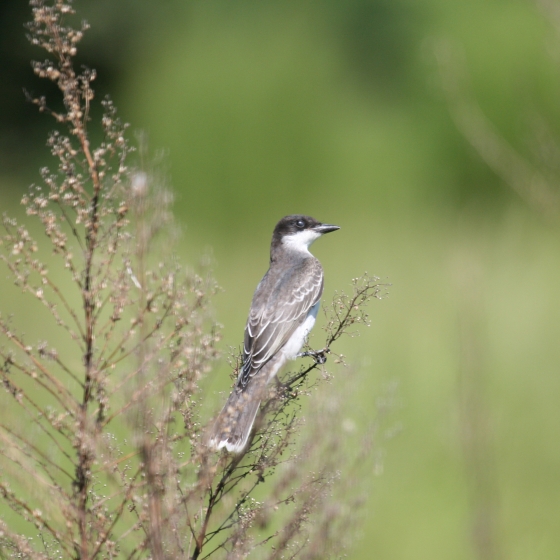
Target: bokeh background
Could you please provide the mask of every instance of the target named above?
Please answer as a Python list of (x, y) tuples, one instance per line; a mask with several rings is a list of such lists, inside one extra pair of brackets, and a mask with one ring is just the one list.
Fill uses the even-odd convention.
[[(382, 446), (384, 461), (360, 483), (369, 494), (363, 524), (347, 557), (355, 559), (556, 559), (560, 553), (560, 229), (555, 214), (532, 206), (486, 163), (454, 123), (435, 54), (448, 48), (446, 72), (456, 71), (465, 76), (462, 92), (476, 103), (497, 135), (554, 188), (560, 161), (560, 46), (554, 17), (558, 5), (518, 0), (379, 0), (268, 1), (98, 0), (75, 3), (80, 15), (93, 25), (81, 46), (80, 61), (98, 70), (97, 93), (112, 95), (124, 119), (147, 134), (153, 152), (161, 151), (176, 195), (175, 211), (183, 233), (178, 250), (187, 263), (212, 250), (217, 278), (224, 290), (215, 301), (216, 316), (224, 326), (223, 350), (239, 344), (252, 292), (267, 266), (269, 238), (275, 222), (287, 213), (307, 213), (343, 228), (313, 246), (326, 271), (326, 299), (366, 270), (392, 284), (389, 298), (371, 305), (372, 328), (343, 346), (350, 363), (359, 368), (356, 410), (372, 415), (377, 398), (396, 382), (398, 399)], [(0, 210), (20, 216), (19, 199), (50, 158), (44, 142), (52, 123), (25, 101), (21, 88), (53, 96), (51, 88), (33, 77), (28, 60), (45, 56), (26, 44), (23, 26), (29, 9), (23, 0), (2, 0), (0, 7)], [(31, 309), (15, 297), (1, 271), (0, 305), (27, 318), (30, 333), (42, 333)], [(226, 366), (214, 372), (216, 389), (228, 386)]]

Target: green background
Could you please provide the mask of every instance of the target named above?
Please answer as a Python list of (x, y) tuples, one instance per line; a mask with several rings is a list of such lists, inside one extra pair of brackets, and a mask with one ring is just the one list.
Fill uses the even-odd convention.
[[(104, 0), (76, 3), (77, 10), (93, 25), (82, 45), (80, 61), (98, 69), (97, 97), (110, 92), (126, 121), (147, 134), (152, 151), (164, 150), (168, 177), (176, 194), (175, 213), (183, 232), (178, 250), (187, 263), (212, 250), (217, 280), (224, 290), (215, 300), (215, 316), (224, 326), (223, 351), (240, 343), (252, 291), (267, 267), (270, 235), (275, 222), (287, 213), (306, 213), (342, 228), (313, 246), (326, 271), (326, 300), (366, 270), (392, 284), (389, 298), (371, 305), (372, 327), (340, 347), (358, 371), (353, 407), (357, 423), (374, 414), (376, 400), (390, 384), (397, 383), (397, 402), (382, 438), (383, 464), (357, 483), (369, 493), (363, 524), (347, 557), (355, 559), (554, 559), (560, 552), (560, 343), (560, 261), (558, 221), (530, 207), (488, 167), (455, 127), (442, 88), (434, 51), (443, 43), (459, 54), (452, 65), (468, 76), (468, 91), (501, 136), (556, 185), (560, 166), (559, 72), (560, 44), (546, 3), (497, 0), (204, 1)], [(0, 91), (0, 210), (20, 215), (18, 201), (30, 182), (39, 180), (38, 167), (50, 162), (44, 139), (52, 124), (23, 101), (21, 87), (53, 97), (55, 92), (33, 77), (27, 60), (45, 56), (26, 45), (22, 25), (27, 18), (25, 2), (5, 1), (0, 12), (1, 52), (5, 70)], [(40, 337), (43, 329), (25, 300), (16, 300), (3, 270), (0, 308), (17, 312), (27, 320), (29, 337)], [(228, 387), (227, 368), (224, 364), (211, 375), (215, 391)], [(223, 398), (214, 391), (215, 405)]]

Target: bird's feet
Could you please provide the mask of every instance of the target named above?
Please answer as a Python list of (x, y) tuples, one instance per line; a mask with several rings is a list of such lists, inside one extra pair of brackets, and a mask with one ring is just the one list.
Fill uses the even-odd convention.
[(324, 348), (321, 350), (315, 351), (311, 350), (309, 351), (303, 352), (297, 355), (297, 357), (312, 357), (316, 364), (322, 365), (322, 364), (326, 363), (327, 359), (327, 354), (331, 352), (329, 348)]

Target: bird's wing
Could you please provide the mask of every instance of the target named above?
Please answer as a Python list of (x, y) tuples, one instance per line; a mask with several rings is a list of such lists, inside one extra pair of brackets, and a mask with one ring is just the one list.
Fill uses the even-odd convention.
[(250, 380), (289, 339), (296, 329), (305, 319), (309, 311), (320, 299), (323, 289), (323, 269), (317, 258), (307, 259), (288, 275), (277, 277), (267, 273), (256, 290), (245, 330), (243, 367), (238, 379), (238, 387), (244, 388)]

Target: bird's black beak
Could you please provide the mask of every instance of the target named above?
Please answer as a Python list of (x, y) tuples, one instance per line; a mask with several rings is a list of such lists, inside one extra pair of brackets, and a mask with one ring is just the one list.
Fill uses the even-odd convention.
[(323, 234), (338, 230), (340, 227), (336, 225), (326, 224), (321, 224), (314, 227), (313, 230), (321, 234)]

